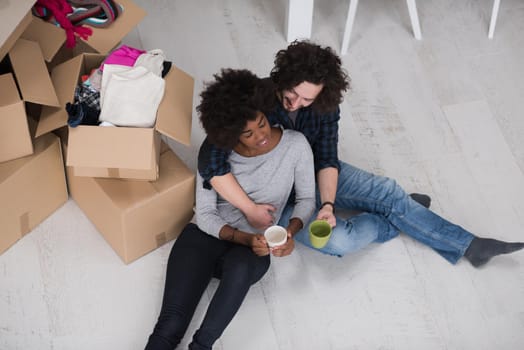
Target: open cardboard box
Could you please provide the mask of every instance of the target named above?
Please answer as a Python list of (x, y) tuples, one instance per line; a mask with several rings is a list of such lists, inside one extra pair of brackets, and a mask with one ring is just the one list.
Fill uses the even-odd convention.
[(150, 252), (178, 236), (185, 226), (192, 219), (195, 196), (195, 176), (169, 147), (165, 147), (160, 157), (160, 172), (158, 180), (152, 182), (75, 176), (72, 167), (67, 167), (68, 182), (71, 196), (115, 251), (125, 263), (129, 263)]
[[(165, 78), (165, 92), (157, 113), (155, 128), (111, 127), (89, 126), (81, 125), (74, 128), (69, 128), (67, 166), (71, 167), (74, 176), (103, 177), (148, 180), (156, 180), (158, 176), (158, 162), (160, 151), (160, 137), (159, 132), (185, 145), (190, 145), (190, 140), (192, 116), (192, 101), (194, 85), (194, 81), (192, 77), (173, 65)], [(84, 53), (55, 67), (52, 73), (52, 77), (62, 108), (43, 107), (39, 123), (40, 132), (44, 128), (49, 131), (54, 130), (67, 124), (67, 113), (64, 108), (66, 103), (74, 101), (74, 88), (79, 84), (81, 75), (89, 73), (92, 69), (100, 66), (104, 59), (105, 55)]]
[[(123, 6), (123, 12), (111, 25), (106, 28), (96, 28), (85, 25), (93, 30), (93, 34), (86, 40), (78, 38), (77, 45), (82, 46), (82, 51), (106, 54), (116, 47), (123, 38), (145, 17), (146, 13), (143, 9), (139, 7), (131, 0), (118, 0), (117, 3)], [(42, 48), (46, 62), (51, 62), (60, 50), (64, 50), (64, 45), (66, 40), (65, 30), (34, 16), (21, 36), (23, 38), (38, 42)], [(65, 49), (70, 51), (72, 49)]]
[(58, 108), (60, 104), (46, 66), (38, 43), (23, 39), (18, 39), (11, 48), (8, 55), (9, 60), (5, 59), (0, 70), (0, 121), (0, 162), (15, 159), (19, 157), (32, 154), (32, 133), (29, 128), (28, 121), (28, 104)]
[(64, 166), (59, 137), (52, 134), (48, 134), (34, 140), (34, 155), (0, 163), (0, 208), (0, 254), (5, 251), (18, 240), (28, 233), (67, 201), (68, 196), (64, 171)]

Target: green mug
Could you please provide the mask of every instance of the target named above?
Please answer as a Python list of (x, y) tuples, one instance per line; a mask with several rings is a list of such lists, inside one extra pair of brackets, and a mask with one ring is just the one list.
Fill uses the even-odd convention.
[(309, 236), (312, 246), (318, 249), (324, 247), (327, 243), (332, 233), (332, 229), (329, 223), (325, 220), (315, 220), (310, 224), (309, 229)]

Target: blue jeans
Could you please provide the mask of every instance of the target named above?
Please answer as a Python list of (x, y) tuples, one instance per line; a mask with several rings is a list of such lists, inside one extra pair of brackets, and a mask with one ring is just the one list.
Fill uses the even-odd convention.
[(240, 307), (250, 287), (264, 276), (270, 265), (270, 255), (260, 257), (255, 255), (250, 248), (213, 237), (202, 231), (195, 225), (190, 223), (184, 229), (174, 244), (168, 260), (163, 301), (159, 317), (157, 322), (145, 348), (147, 350), (172, 350), (179, 344), (187, 329), (202, 295), (213, 277), (220, 279), (219, 285), (212, 298), (200, 327), (193, 336), (193, 341), (188, 347), (193, 350), (210, 350), (215, 342), (226, 328)]
[[(450, 263), (455, 264), (463, 255), (474, 237), (471, 233), (439, 216), (411, 199), (407, 193), (392, 179), (372, 174), (340, 161), (341, 168), (339, 174), (335, 208), (363, 211), (364, 212), (345, 220), (337, 218), (337, 223), (326, 246), (318, 250), (327, 254), (341, 256), (361, 249), (374, 242), (385, 242), (399, 235), (401, 231), (435, 250)], [(309, 242), (308, 222), (304, 227), (294, 238), (301, 243), (314, 249)], [(288, 205), (285, 209), (279, 222), (283, 226), (287, 226), (293, 209), (293, 205)], [(320, 205), (320, 198), (317, 186), (317, 209)], [(310, 221), (316, 218), (316, 212)]]

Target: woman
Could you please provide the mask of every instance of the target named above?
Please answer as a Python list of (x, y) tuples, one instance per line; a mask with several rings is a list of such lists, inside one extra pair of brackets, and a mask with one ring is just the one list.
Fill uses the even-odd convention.
[[(174, 349), (183, 337), (201, 297), (212, 277), (220, 278), (220, 282), (199, 329), (195, 332), (189, 349), (210, 349), (232, 319), (242, 303), (251, 285), (260, 280), (270, 266), (269, 249), (262, 233), (251, 227), (241, 211), (222, 198), (213, 189), (205, 189), (199, 175), (196, 188), (196, 225), (188, 224), (173, 246), (168, 262), (163, 303), (158, 321), (145, 349)], [(312, 151), (305, 137), (298, 132), (271, 127), (263, 112), (272, 106), (270, 93), (262, 81), (247, 70), (223, 70), (201, 94), (202, 101), (197, 110), (208, 137), (215, 145), (233, 150), (230, 157), (231, 170), (238, 182), (253, 201), (269, 203), (275, 208), (274, 215), (278, 220), (292, 191), (294, 191), (294, 209), (287, 227), (288, 239), (284, 245), (270, 249), (273, 256), (285, 256), (290, 254), (294, 247), (293, 235), (303, 228), (315, 209), (315, 195)]]

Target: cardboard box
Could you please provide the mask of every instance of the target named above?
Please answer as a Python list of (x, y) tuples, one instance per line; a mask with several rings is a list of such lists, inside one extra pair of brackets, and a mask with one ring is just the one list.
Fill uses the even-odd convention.
[(24, 104), (20, 97), (12, 74), (0, 75), (0, 91), (3, 91), (0, 95), (0, 162), (19, 158), (33, 153), (33, 147), (26, 114)]
[(34, 154), (29, 156), (6, 162), (0, 164), (0, 214), (0, 253), (2, 253), (45, 219), (66, 202), (68, 198), (64, 170), (64, 166), (59, 138), (51, 133), (36, 139), (34, 143)]
[[(143, 9), (139, 7), (131, 0), (118, 0), (117, 3), (123, 6), (123, 12), (111, 25), (106, 28), (96, 28), (85, 25), (93, 30), (93, 34), (86, 40), (78, 39), (78, 45), (82, 47), (81, 51), (90, 52), (97, 52), (102, 54), (106, 54), (116, 47), (125, 36), (145, 17), (146, 13)], [(39, 43), (42, 48), (46, 62), (51, 62), (57, 53), (62, 50), (66, 39), (65, 30), (34, 16), (32, 20), (22, 35), (22, 38), (28, 39)]]
[[(73, 128), (69, 128), (67, 166), (71, 167), (75, 176), (102, 177), (150, 180), (156, 180), (158, 176), (158, 160), (160, 152), (160, 133), (165, 135), (185, 145), (190, 145), (190, 140), (192, 116), (192, 101), (194, 85), (194, 79), (174, 65), (164, 78), (166, 83), (164, 95), (157, 112), (156, 124), (154, 128), (114, 127), (87, 126), (83, 125)], [(105, 56), (97, 54), (82, 54), (57, 66), (52, 71), (52, 77), (60, 101), (63, 106), (68, 102), (74, 102), (74, 91), (80, 80), (80, 76), (100, 66)], [(53, 108), (45, 106), (42, 111), (36, 135), (51, 131), (67, 124), (67, 113), (64, 108)]]
[(185, 226), (192, 218), (195, 198), (195, 176), (175, 154), (168, 148), (160, 155), (160, 175), (158, 180), (154, 182), (97, 178), (74, 176), (71, 168), (67, 167), (68, 180), (71, 196), (108, 242), (125, 263), (129, 263), (150, 252), (169, 241), (177, 237)]

